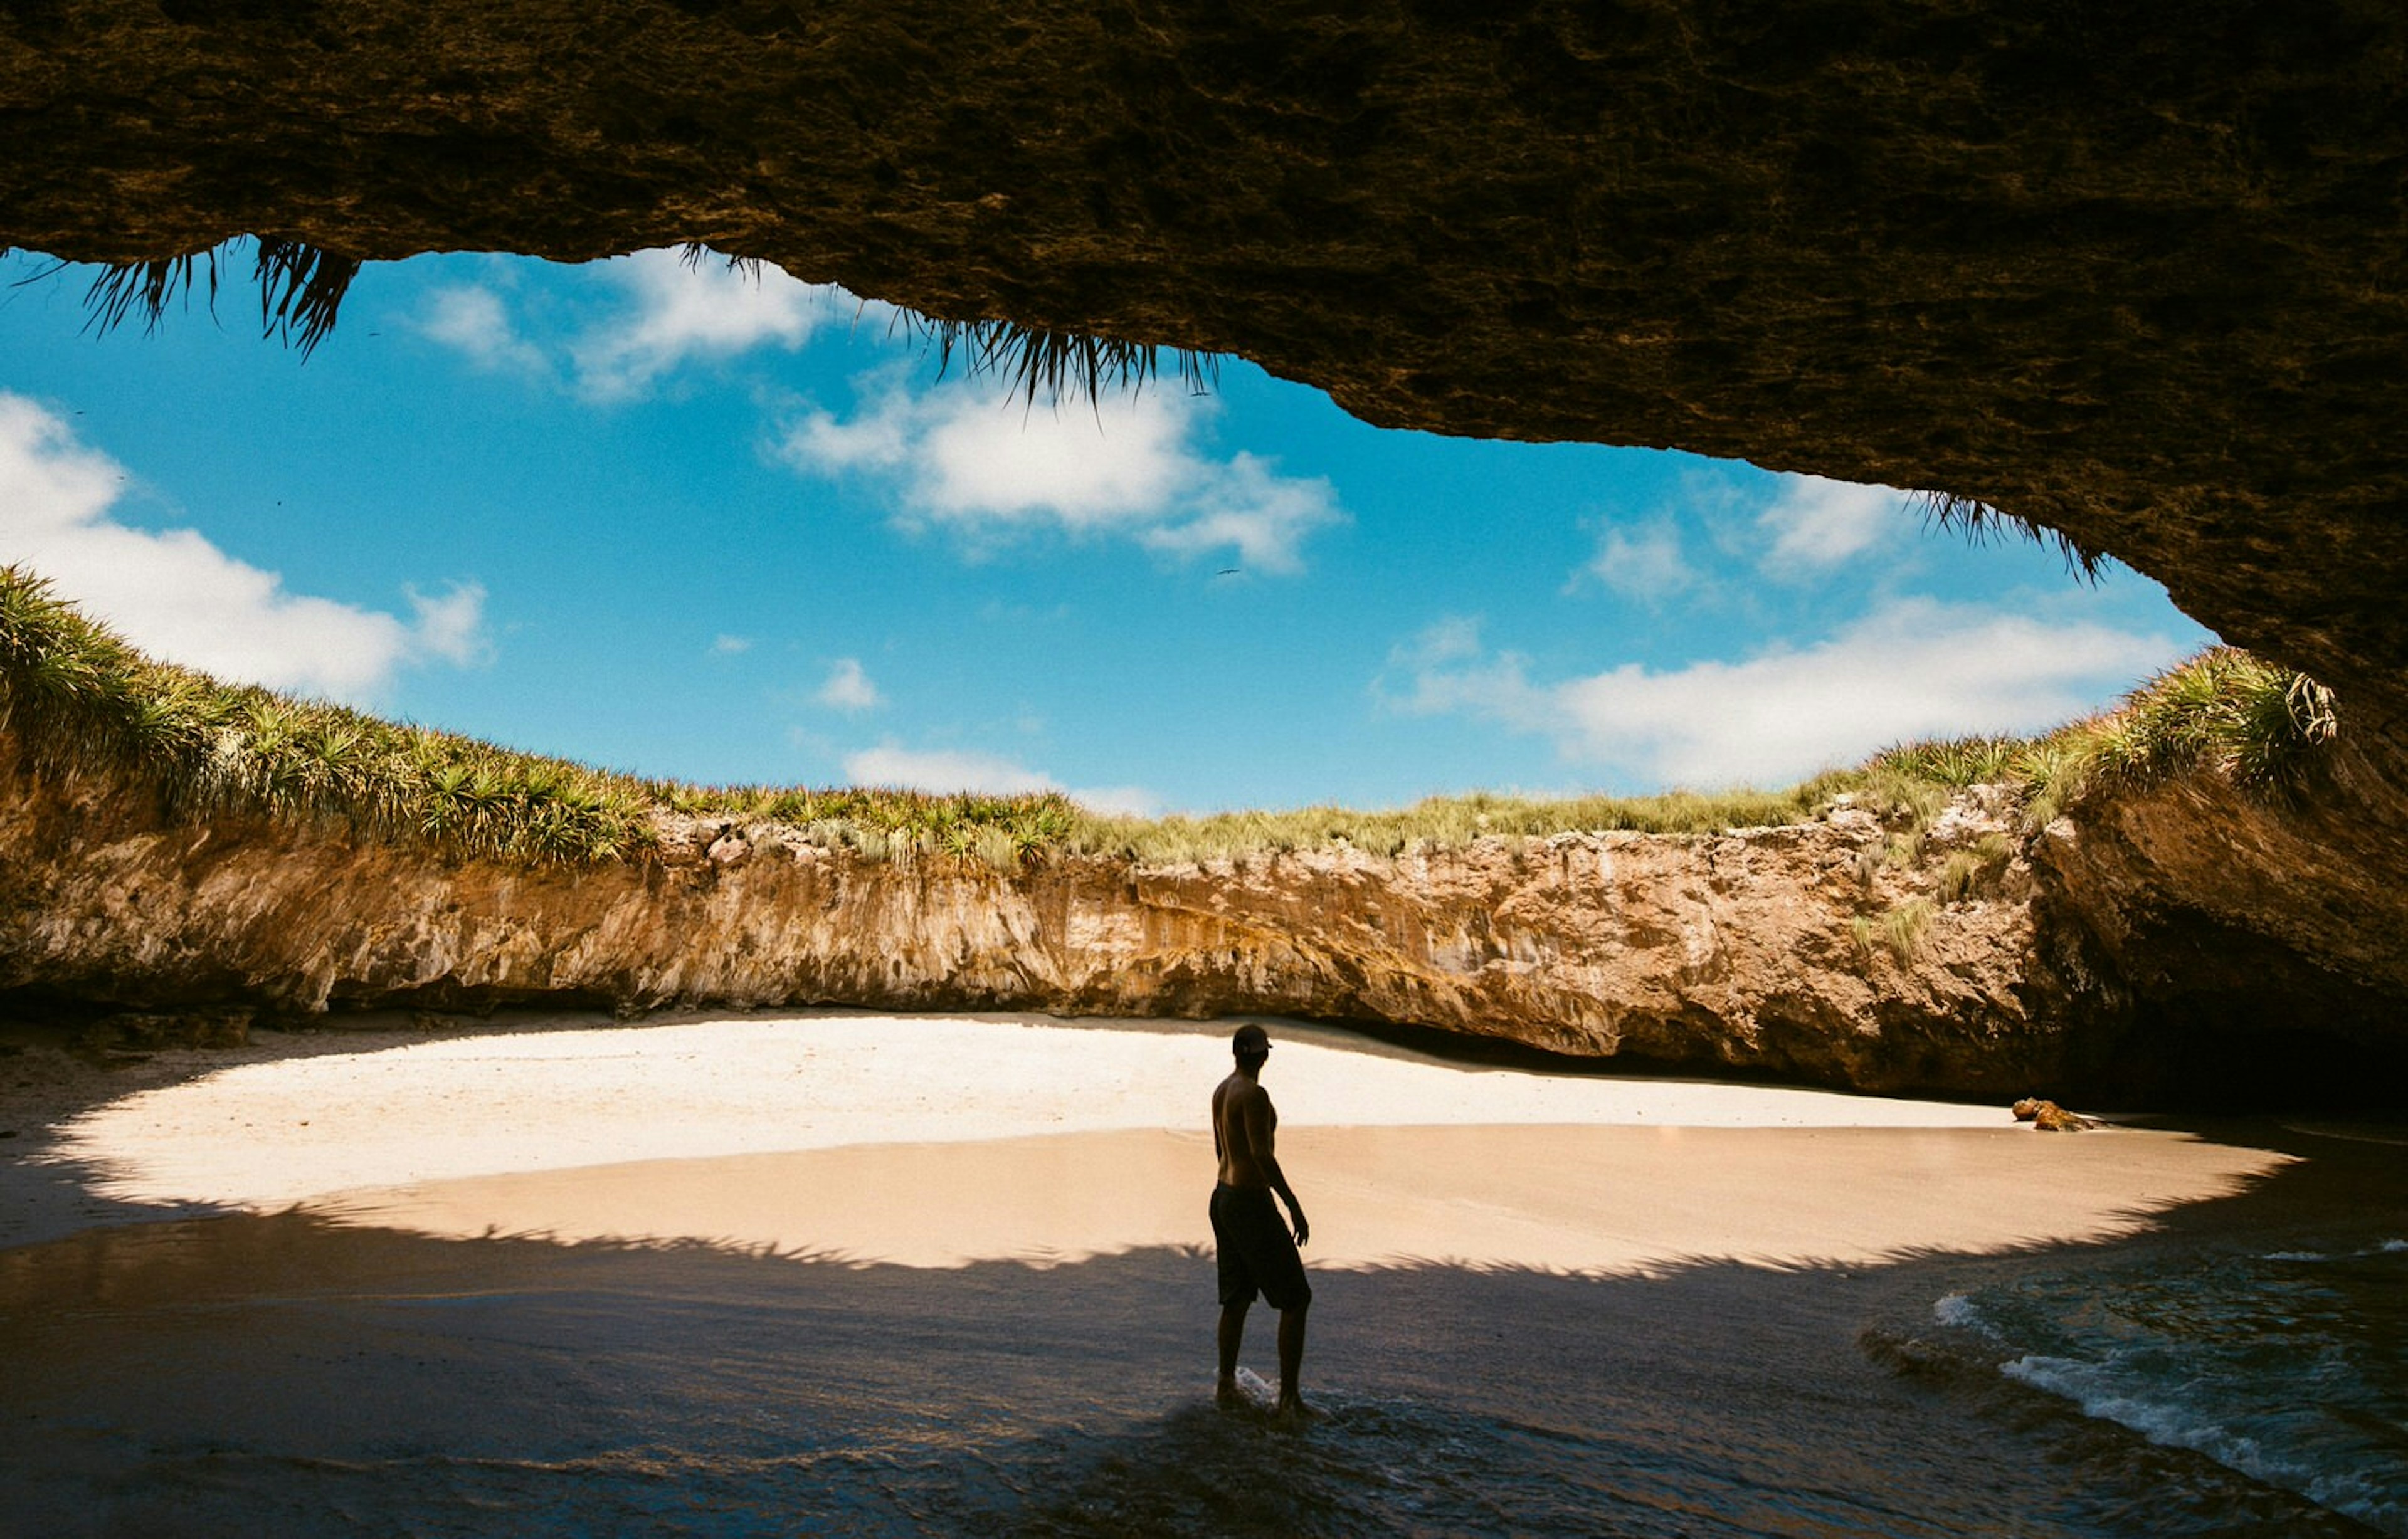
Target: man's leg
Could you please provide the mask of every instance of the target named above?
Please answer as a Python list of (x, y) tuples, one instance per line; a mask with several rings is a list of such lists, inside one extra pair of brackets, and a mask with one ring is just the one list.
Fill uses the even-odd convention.
[(1299, 1389), (1300, 1364), (1305, 1346), (1308, 1302), (1282, 1311), (1278, 1333), (1278, 1345), (1281, 1376), (1280, 1409), (1303, 1409)]
[(1241, 1345), (1245, 1320), (1251, 1301), (1223, 1307), (1219, 1319), (1218, 1335), (1219, 1361), (1218, 1396), (1226, 1402), (1238, 1396), (1235, 1375)]

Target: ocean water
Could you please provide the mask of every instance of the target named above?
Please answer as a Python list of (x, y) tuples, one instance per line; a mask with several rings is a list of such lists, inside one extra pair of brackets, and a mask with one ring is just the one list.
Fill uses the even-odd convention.
[(2039, 1273), (1940, 1298), (1933, 1314), (1971, 1361), (2166, 1448), (2186, 1450), (2386, 1534), (2408, 1539), (2408, 1238), (2351, 1234), (2268, 1251), (2200, 1252), (2135, 1264)]
[[(0, 1534), (945, 1534), (2212, 1535), (2408, 1534), (2408, 1365), (2401, 1360), (2408, 1206), (2396, 1160), (2343, 1148), (2133, 1241), (1992, 1256), (1920, 1255), (1874, 1268), (1699, 1263), (1648, 1276), (1590, 1278), (1437, 1266), (1319, 1275), (1306, 1388), (1325, 1414), (1301, 1431), (1211, 1404), (1211, 1261), (1200, 1253), (1157, 1248), (1061, 1266), (867, 1267), (702, 1246), (636, 1247), (430, 1239), (287, 1213), (112, 1228), (0, 1255)], [(1269, 1372), (1271, 1318), (1254, 1320), (1247, 1362)]]

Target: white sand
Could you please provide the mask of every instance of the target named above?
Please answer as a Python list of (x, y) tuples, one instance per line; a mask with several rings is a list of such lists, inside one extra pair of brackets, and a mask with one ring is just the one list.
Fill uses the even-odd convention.
[[(1203, 1119), (1211, 1088), (1227, 1069), (1227, 1025), (810, 1015), (438, 1040), (377, 1051), (245, 1065), (108, 1104), (69, 1122), (58, 1153), (92, 1169), (93, 1189), (124, 1202), (275, 1209), (302, 1204), (353, 1219), (447, 1234), (539, 1233), (564, 1238), (681, 1239), (941, 1267), (982, 1259), (1071, 1260), (1147, 1245), (1202, 1245), (1213, 1160)], [(1450, 1065), (1312, 1027), (1272, 1023), (1275, 1049), (1264, 1079), (1283, 1111), (1282, 1154), (1315, 1224), (1314, 1264), (1359, 1267), (1424, 1259), (1584, 1272), (1647, 1268), (1692, 1257), (1869, 1261), (1921, 1249), (1985, 1250), (2128, 1233), (2169, 1205), (2228, 1193), (2283, 1157), (2134, 1130), (2042, 1136), (2014, 1127), (2003, 1109), (1682, 1081), (1559, 1076)]]

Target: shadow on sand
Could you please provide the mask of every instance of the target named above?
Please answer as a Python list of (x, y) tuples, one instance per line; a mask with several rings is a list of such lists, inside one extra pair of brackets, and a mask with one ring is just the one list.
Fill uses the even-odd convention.
[[(529, 1239), (435, 1240), (286, 1213), (109, 1228), (0, 1253), (0, 1361), (10, 1364), (0, 1471), (15, 1532), (62, 1536), (229, 1532), (782, 1534), (786, 1532), (1828, 1534), (2356, 1534), (2370, 1531), (2190, 1454), (2158, 1448), (1926, 1342), (1936, 1299), (2021, 1271), (2182, 1261), (2216, 1246), (2268, 1246), (2337, 1223), (2408, 1226), (2396, 1151), (2229, 1129), (2310, 1155), (2235, 1196), (2177, 1211), (2143, 1239), (1986, 1257), (1922, 1256), (1874, 1268), (1688, 1265), (1650, 1276), (1583, 1277), (1434, 1266), (1319, 1275), (1308, 1385), (1326, 1415), (1299, 1432), (1211, 1406), (1211, 1262), (1162, 1248), (1047, 1268), (997, 1262), (938, 1272), (685, 1247), (563, 1246)], [(1268, 1356), (1268, 1319), (1257, 1320), (1249, 1361)]]

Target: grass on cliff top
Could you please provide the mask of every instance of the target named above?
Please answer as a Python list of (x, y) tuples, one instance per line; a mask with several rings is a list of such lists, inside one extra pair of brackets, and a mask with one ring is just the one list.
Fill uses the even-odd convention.
[(1984, 783), (2012, 783), (2028, 791), (2026, 823), (2038, 827), (2090, 793), (2143, 788), (2189, 774), (2210, 773), (2259, 801), (2280, 804), (2308, 791), (2321, 749), (2336, 736), (2338, 727), (2331, 691), (2303, 674), (2279, 667), (2235, 648), (2214, 647), (2143, 683), (2114, 708), (2035, 738), (1971, 737), (1907, 744), (1883, 751), (1867, 767), (1901, 778), (1956, 787)]
[(2331, 695), (2311, 680), (2231, 649), (2213, 649), (2149, 682), (2117, 709), (2033, 739), (1973, 737), (1907, 744), (1784, 791), (1545, 799), (1481, 794), (1432, 798), (1401, 809), (1364, 812), (1330, 807), (1147, 819), (1097, 815), (1055, 793), (1008, 796), (864, 788), (704, 787), (624, 776), (213, 677), (147, 658), (61, 600), (28, 570), (0, 565), (0, 719), (40, 768), (133, 774), (188, 815), (341, 819), (372, 837), (528, 863), (585, 863), (636, 858), (658, 845), (660, 814), (783, 823), (816, 842), (889, 860), (938, 855), (1010, 869), (1050, 854), (1084, 854), (1159, 864), (1343, 845), (1382, 856), (1498, 837), (1620, 830), (1696, 834), (1812, 820), (1843, 796), (1919, 830), (1961, 786), (2004, 782), (2026, 788), (2035, 826), (2091, 791), (2205, 770), (2270, 799), (2298, 794), (2334, 728)]

